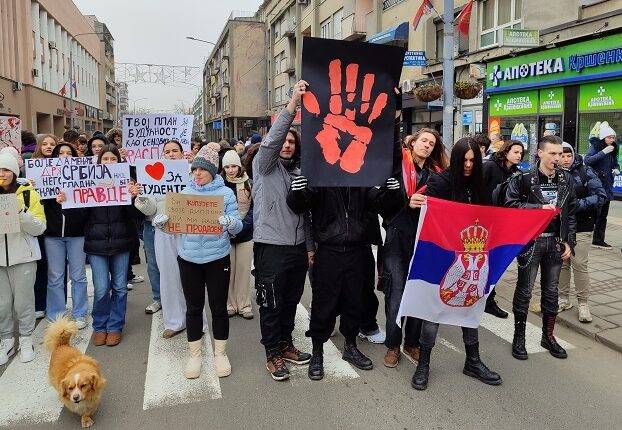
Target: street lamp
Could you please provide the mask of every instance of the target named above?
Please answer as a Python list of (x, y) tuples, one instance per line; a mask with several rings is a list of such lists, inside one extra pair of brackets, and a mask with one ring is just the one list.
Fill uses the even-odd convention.
[[(221, 102), (221, 114), (220, 118), (221, 134), (221, 139), (225, 140), (224, 139), (225, 137), (224, 116), (224, 107), (222, 94), (224, 90), (224, 86), (221, 78), (220, 80)], [(201, 39), (190, 36), (186, 36), (186, 39), (200, 42), (213, 45), (215, 47), (217, 46), (216, 43)]]
[[(70, 128), (74, 130), (75, 122), (75, 114), (73, 92), (73, 50), (70, 46), (69, 64), (70, 64), (69, 68), (70, 104)], [(75, 39), (79, 36), (88, 35), (103, 35), (106, 33), (88, 32), (84, 33), (80, 33), (70, 36)], [(77, 92), (77, 85), (76, 90)]]

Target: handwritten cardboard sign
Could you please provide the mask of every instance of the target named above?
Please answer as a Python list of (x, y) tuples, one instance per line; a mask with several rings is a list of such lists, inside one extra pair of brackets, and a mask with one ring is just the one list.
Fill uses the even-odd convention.
[(26, 172), (26, 177), (32, 181), (35, 188), (42, 200), (56, 198), (60, 190), (71, 188), (75, 180), (75, 175), (78, 174), (81, 166), (93, 165), (93, 157), (64, 157), (62, 158), (43, 158), (29, 159), (25, 160)]
[(9, 146), (21, 149), (21, 131), (22, 127), (20, 118), (12, 116), (0, 116), (0, 149)]
[(4, 234), (19, 233), (21, 229), (20, 225), (19, 210), (19, 204), (15, 194), (2, 194), (0, 197), (0, 234)]
[(185, 188), (189, 178), (189, 165), (187, 160), (158, 160), (136, 159), (136, 166), (137, 182), (142, 185), (143, 189), (142, 194), (149, 196), (163, 196), (170, 192), (175, 193), (179, 193)]
[(135, 165), (137, 159), (161, 159), (161, 145), (169, 140), (178, 140), (181, 144), (184, 151), (190, 151), (194, 115), (164, 114), (151, 114), (149, 115), (127, 115), (123, 116), (123, 146), (127, 151), (127, 159), (130, 164)]
[(219, 224), (218, 219), (224, 212), (224, 200), (223, 196), (203, 196), (172, 193), (167, 193), (165, 201), (166, 214), (170, 217), (167, 227), (168, 232), (174, 234), (191, 234), (220, 235), (223, 231), (223, 227)]
[[(62, 189), (68, 199), (62, 204), (63, 208), (71, 208), (105, 206), (131, 205), (131, 196), (129, 192), (130, 178), (130, 166), (126, 163), (116, 163), (114, 164), (96, 164), (76, 166), (71, 164), (69, 169), (65, 169), (64, 175), (68, 175)], [(76, 160), (75, 157), (69, 160)]]

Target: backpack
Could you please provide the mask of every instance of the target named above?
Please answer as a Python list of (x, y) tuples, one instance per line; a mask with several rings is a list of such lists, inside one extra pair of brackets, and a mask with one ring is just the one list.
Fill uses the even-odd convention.
[(29, 208), (30, 202), (30, 190), (26, 190), (22, 193), (24, 201), (24, 205), (25, 209), (24, 208), (25, 213)]
[(531, 176), (529, 172), (524, 172), (520, 171), (513, 174), (507, 179), (501, 183), (497, 185), (493, 191), (492, 196), (492, 204), (495, 206), (502, 207), (506, 206), (506, 198), (507, 190), (509, 183), (515, 176), (520, 175), (521, 177), (521, 195), (524, 194), (525, 187), (529, 187), (529, 180)]

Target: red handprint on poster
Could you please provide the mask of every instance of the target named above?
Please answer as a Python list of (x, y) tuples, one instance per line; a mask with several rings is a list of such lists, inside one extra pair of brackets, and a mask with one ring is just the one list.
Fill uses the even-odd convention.
[[(330, 89), (330, 97), (328, 101), (328, 112), (320, 107), (318, 99), (311, 89), (303, 97), (304, 108), (311, 114), (320, 117), (324, 114), (322, 128), (315, 137), (321, 148), (323, 156), (326, 162), (334, 166), (339, 160), (339, 165), (342, 170), (349, 173), (358, 173), (365, 162), (365, 156), (373, 135), (370, 125), (380, 116), (388, 103), (388, 95), (385, 91), (380, 93), (371, 101), (372, 91), (376, 76), (372, 73), (367, 73), (363, 76), (360, 97), (357, 89), (359, 82), (359, 63), (350, 63), (345, 68), (345, 83), (343, 78), (342, 61), (337, 58), (329, 62), (328, 70)], [(345, 149), (340, 149), (339, 142), (344, 139), (345, 134), (351, 135), (351, 141)], [(357, 114), (358, 120), (364, 124), (357, 124)]]

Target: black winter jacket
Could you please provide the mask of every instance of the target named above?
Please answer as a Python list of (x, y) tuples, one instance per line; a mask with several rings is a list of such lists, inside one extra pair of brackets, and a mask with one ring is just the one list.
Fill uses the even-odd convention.
[(454, 198), (454, 193), (451, 186), (450, 175), (449, 170), (445, 170), (439, 174), (433, 174), (428, 183), (426, 195), (432, 197), (463, 203), (485, 205), (490, 204), (490, 197), (486, 192), (482, 193), (482, 197), (479, 199), (473, 199), (470, 201), (466, 200), (462, 201)]
[(337, 246), (370, 245), (376, 241), (376, 231), (372, 222), (372, 213), (376, 212), (376, 208), (373, 202), (373, 188), (349, 188), (324, 187), (320, 188), (308, 188), (298, 191), (290, 190), (287, 199), (287, 203), (291, 210), (299, 215), (310, 211), (312, 220), (312, 229), (314, 241), (320, 245)]
[(62, 209), (62, 206), (53, 199), (47, 199), (42, 201), (47, 221), (47, 227), (44, 236), (53, 237), (80, 237), (84, 236), (86, 223), (88, 214), (88, 209), (81, 208), (71, 209)]
[(589, 166), (585, 166), (580, 155), (577, 155), (574, 162), (569, 171), (574, 181), (575, 194), (577, 199), (576, 208), (577, 232), (591, 232), (594, 228), (596, 216), (599, 209), (608, 199), (607, 193), (596, 173)]
[(88, 254), (107, 256), (111, 256), (124, 252), (130, 251), (138, 236), (135, 222), (141, 218), (139, 211), (132, 205), (118, 206), (94, 207), (88, 209), (88, 213), (84, 236), (85, 238), (84, 251)]
[[(506, 197), (506, 206), (510, 207), (527, 209), (540, 208), (546, 204), (539, 185), (539, 163), (536, 163), (529, 172), (515, 175), (511, 178), (507, 188)], [(558, 169), (556, 170), (558, 185), (557, 207), (561, 208), (560, 230), (558, 235), (558, 239), (569, 244), (573, 250), (576, 244), (577, 223), (576, 222), (576, 198), (573, 179), (569, 172)]]
[(492, 196), (495, 189), (498, 185), (504, 182), (508, 179), (515, 173), (519, 171), (518, 166), (512, 166), (512, 168), (508, 168), (504, 162), (499, 163), (498, 161), (490, 159), (484, 162), (483, 167), (483, 171), (484, 183), (488, 197), (492, 203)]

